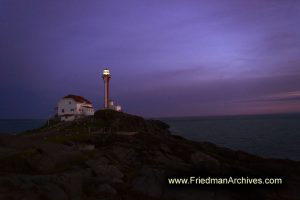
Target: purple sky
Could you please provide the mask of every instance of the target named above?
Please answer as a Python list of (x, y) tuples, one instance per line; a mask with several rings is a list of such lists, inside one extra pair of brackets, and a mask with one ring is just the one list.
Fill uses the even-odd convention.
[(148, 116), (224, 115), (231, 114), (279, 113), (292, 112), (300, 112), (300, 0), (179, 0), (160, 1), (152, 0), (120, 1), (111, 0), (103, 1), (23, 0), (0, 0), (0, 118), (43, 118), (53, 114), (57, 101), (63, 96), (70, 94), (81, 95), (92, 101), (97, 110), (103, 105), (103, 82), (100, 75), (104, 66), (109, 66), (112, 74), (111, 85), (111, 98), (121, 104), (126, 112)]

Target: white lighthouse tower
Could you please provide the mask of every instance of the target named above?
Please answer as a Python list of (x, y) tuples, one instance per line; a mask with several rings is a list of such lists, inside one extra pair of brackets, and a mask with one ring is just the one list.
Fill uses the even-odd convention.
[(109, 108), (109, 104), (110, 96), (109, 98), (110, 92), (110, 87), (109, 83), (111, 76), (110, 77), (110, 72), (108, 68), (105, 68), (103, 71), (102, 77), (104, 81), (104, 108), (107, 109)]
[(122, 107), (120, 105), (114, 104), (114, 103), (110, 98), (110, 80), (111, 76), (110, 72), (108, 68), (106, 68), (103, 70), (102, 77), (104, 81), (104, 109), (109, 109), (121, 112), (122, 111)]

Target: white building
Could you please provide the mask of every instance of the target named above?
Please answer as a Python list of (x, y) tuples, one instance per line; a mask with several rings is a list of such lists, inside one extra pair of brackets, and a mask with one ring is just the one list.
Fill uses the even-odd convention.
[(121, 105), (114, 105), (114, 102), (111, 100), (109, 100), (108, 110), (109, 109), (110, 109), (120, 112), (122, 111), (122, 109)]
[(94, 115), (94, 109), (91, 102), (80, 96), (74, 95), (68, 95), (64, 97), (58, 102), (57, 109), (57, 115), (61, 120), (62, 121), (70, 121), (86, 116)]

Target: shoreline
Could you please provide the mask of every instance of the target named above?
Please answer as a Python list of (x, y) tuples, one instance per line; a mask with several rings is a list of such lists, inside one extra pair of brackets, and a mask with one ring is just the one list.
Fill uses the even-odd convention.
[[(267, 140), (265, 146), (261, 148), (254, 142), (242, 144), (237, 144), (238, 138), (249, 137), (239, 133), (234, 136), (229, 135), (231, 139), (227, 139), (227, 141), (222, 141), (222, 138), (227, 136), (222, 133), (223, 130), (212, 132), (215, 137), (212, 137), (208, 135), (202, 133), (208, 132), (208, 133), (212, 130), (204, 130), (201, 126), (196, 130), (200, 131), (194, 131), (189, 128), (190, 124), (195, 123), (189, 118), (187, 119), (176, 119), (172, 118), (170, 124), (168, 121), (170, 120), (165, 119), (161, 120), (171, 125), (170, 132), (171, 130), (172, 134), (181, 136), (194, 141), (206, 141), (211, 142), (219, 146), (229, 148), (234, 150), (238, 150), (250, 153), (254, 155), (260, 156), (264, 158), (285, 159), (299, 161), (300, 159), (296, 159), (299, 157), (296, 151), (292, 149), (295, 144), (292, 143), (286, 147), (281, 146), (278, 152), (274, 147), (272, 151), (272, 144), (276, 145), (275, 144), (276, 140), (273, 141)], [(14, 132), (4, 131), (0, 133), (1, 134), (9, 134), (18, 135), (23, 133), (27, 131), (16, 131)], [(178, 120), (179, 125), (182, 124), (189, 123), (180, 129), (176, 129), (176, 124), (173, 130), (173, 123), (177, 123)], [(258, 141), (255, 139), (255, 135), (259, 135), (255, 131), (251, 131), (249, 136), (250, 140), (253, 136), (254, 141)], [(199, 123), (207, 123), (209, 122), (202, 120), (215, 120), (214, 118), (210, 119), (207, 118), (203, 119), (201, 117)], [(213, 125), (218, 127), (218, 123), (223, 123), (222, 118), (221, 121), (213, 121), (209, 123), (213, 123), (211, 126)], [(43, 125), (47, 120), (45, 119), (38, 119), (38, 124)], [(294, 152), (288, 156), (286, 152)], [(27, 123), (31, 121), (31, 119), (26, 119)], [(267, 145), (269, 145), (270, 150), (268, 150)], [(38, 125), (32, 125), (38, 128)], [(291, 141), (297, 141), (295, 138)], [(198, 120), (197, 116), (194, 120)], [(22, 121), (20, 118), (18, 121)], [(15, 120), (9, 120), (13, 122)], [(21, 125), (17, 125), (18, 128)], [(253, 145), (253, 149), (251, 146), (249, 145)], [(276, 116), (280, 118), (277, 114)], [(234, 121), (231, 123), (235, 123)], [(286, 144), (286, 140), (284, 144)], [(276, 154), (276, 156), (272, 155)]]
[[(30, 133), (19, 135), (0, 135), (0, 170), (3, 174), (0, 178), (0, 187), (3, 199), (7, 198), (18, 199), (19, 195), (32, 199), (38, 199), (42, 196), (51, 199), (80, 199), (93, 200), (105, 197), (109, 199), (142, 199), (151, 200), (160, 199), (189, 200), (202, 198), (206, 199), (210, 196), (219, 195), (218, 199), (268, 199), (295, 199), (300, 196), (298, 190), (300, 183), (300, 162), (296, 161), (276, 159), (266, 159), (240, 151), (235, 151), (228, 148), (221, 147), (209, 142), (196, 142), (177, 135), (172, 135), (169, 130), (169, 126), (163, 122), (156, 120), (145, 120), (138, 116), (108, 111), (98, 111), (95, 116), (77, 121), (65, 123), (55, 122), (49, 127), (45, 126)], [(199, 176), (228, 177), (232, 176), (282, 178), (284, 185), (277, 185), (266, 187), (260, 185), (242, 186), (243, 192), (236, 190), (237, 186), (227, 187), (216, 186), (204, 187), (181, 186), (175, 187), (167, 184), (167, 177), (188, 176), (186, 175)], [(30, 192), (32, 189), (35, 193)]]

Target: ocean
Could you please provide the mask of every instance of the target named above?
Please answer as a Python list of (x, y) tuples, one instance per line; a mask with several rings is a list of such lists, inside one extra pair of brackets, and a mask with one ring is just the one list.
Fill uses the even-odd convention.
[(192, 140), (201, 141), (208, 141), (220, 146), (226, 147), (237, 150), (241, 150), (267, 158), (280, 158), (285, 159), (300, 160), (300, 114), (288, 114), (286, 115), (267, 115), (245, 116), (204, 117), (194, 117), (162, 118), (160, 119), (171, 126), (171, 131), (175, 134), (180, 135)]
[[(220, 146), (226, 147), (237, 150), (241, 150), (268, 158), (279, 158), (296, 160), (300, 160), (300, 114), (292, 114), (288, 115), (267, 115), (245, 116), (204, 117), (187, 117), (159, 118), (159, 119), (169, 124), (173, 133), (195, 141), (208, 141)], [(0, 119), (0, 133), (20, 133), (26, 130), (37, 128), (43, 125), (48, 120), (44, 119)]]
[(47, 119), (0, 119), (0, 134), (3, 133), (11, 133), (15, 134), (23, 132), (27, 130), (38, 128), (45, 124), (47, 121)]

